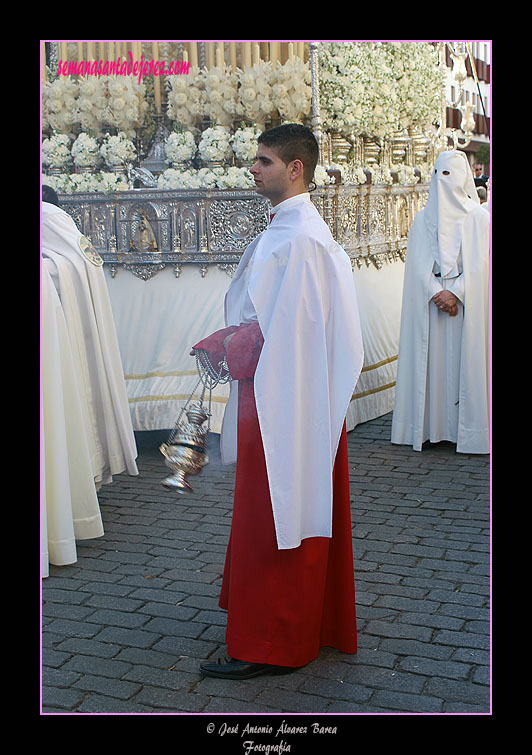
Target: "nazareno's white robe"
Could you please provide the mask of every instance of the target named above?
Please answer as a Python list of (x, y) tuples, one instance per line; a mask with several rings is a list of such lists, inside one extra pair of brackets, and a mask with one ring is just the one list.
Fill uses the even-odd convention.
[(66, 319), (81, 402), (83, 423), (78, 432), (85, 432), (89, 448), (95, 487), (112, 481), (112, 476), (125, 471), (131, 475), (138, 475), (136, 460), (137, 452), (128, 403), (122, 365), (109, 296), (100, 258), (91, 250), (90, 243), (79, 231), (71, 217), (59, 207), (42, 202), (42, 246), (43, 266), (55, 284)]
[[(254, 379), (255, 399), (266, 463), (278, 549), (297, 548), (305, 537), (332, 537), (332, 471), (346, 413), (363, 364), (363, 349), (356, 295), (350, 261), (346, 253), (334, 240), (327, 226), (305, 192), (277, 205), (274, 220), (246, 249), (226, 295), (225, 306), (226, 326), (239, 325), (246, 320), (245, 312), (254, 309), (264, 340)], [(227, 464), (236, 461), (238, 385), (233, 384), (224, 416), (221, 441), (222, 461)]]
[[(418, 452), (425, 441), (437, 442), (445, 440), (456, 443), (458, 453), (490, 453), (489, 385), (489, 216), (479, 203), (465, 155), (459, 152), (442, 152), (436, 162), (426, 207), (416, 215), (409, 235), (405, 269), (395, 401), (392, 423), (391, 443), (410, 445)], [(443, 288), (450, 289), (459, 299), (457, 316), (453, 317), (437, 309), (432, 297)]]

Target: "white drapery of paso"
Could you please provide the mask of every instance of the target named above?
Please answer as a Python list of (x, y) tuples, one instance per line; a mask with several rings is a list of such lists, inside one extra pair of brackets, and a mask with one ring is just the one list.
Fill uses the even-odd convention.
[[(121, 267), (113, 279), (108, 266), (104, 266), (125, 375), (127, 393), (134, 430), (163, 430), (172, 428), (184, 403), (191, 393), (197, 381), (195, 361), (189, 354), (192, 345), (213, 332), (224, 327), (224, 298), (231, 280), (226, 272), (213, 265), (203, 278), (196, 264), (183, 265), (179, 279), (169, 265), (146, 282)], [(385, 261), (381, 269), (363, 266), (353, 272), (359, 305), (365, 360), (347, 415), (347, 429), (392, 411), (394, 401), (404, 263), (399, 260), (393, 262)], [(224, 384), (213, 391), (211, 430), (219, 434), (230, 387)]]

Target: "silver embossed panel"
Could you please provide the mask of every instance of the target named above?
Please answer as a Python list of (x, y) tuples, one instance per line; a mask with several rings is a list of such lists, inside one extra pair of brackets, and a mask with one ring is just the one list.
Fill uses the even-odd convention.
[[(214, 263), (231, 275), (248, 245), (268, 224), (269, 203), (252, 190), (187, 190), (165, 191), (153, 189), (142, 189), (114, 193), (109, 195), (90, 193), (59, 196), (61, 205), (73, 218), (81, 232), (90, 239), (95, 249), (109, 267), (113, 276), (123, 267), (144, 280), (148, 280), (167, 265), (172, 265), (178, 278), (182, 263), (199, 263), (202, 276)], [(333, 236), (349, 255), (353, 267), (372, 264), (379, 268), (385, 259), (403, 259), (409, 230), (416, 213), (424, 206), (428, 193), (428, 185), (409, 186), (336, 186), (320, 187), (310, 194), (313, 202), (329, 227)]]

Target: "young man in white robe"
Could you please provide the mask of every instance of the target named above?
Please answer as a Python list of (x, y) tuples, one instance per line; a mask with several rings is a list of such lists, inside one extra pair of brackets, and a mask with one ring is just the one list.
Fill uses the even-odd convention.
[(490, 452), (489, 386), (489, 268), (490, 218), (480, 204), (473, 178), (465, 153), (453, 150), (442, 152), (436, 160), (426, 206), (416, 215), (409, 235), (405, 267), (396, 388), (391, 437), (392, 443), (409, 445), (421, 452), (423, 442), (451, 441), (459, 453), (485, 454)]
[(308, 188), (320, 153), (312, 131), (294, 123), (264, 132), (258, 139), (257, 161), (251, 169), (259, 193), (273, 205), (273, 221), (246, 249), (225, 298), (225, 327), (194, 347), (206, 349), (214, 365), (225, 356), (233, 379), (223, 424), (221, 444), (223, 463), (237, 462), (232, 525), (219, 604), (228, 611), (226, 638), (228, 657), (201, 663), (202, 674), (239, 680), (265, 673), (286, 673), (315, 659), (324, 644), (351, 654), (357, 651), (353, 560), (345, 416), (363, 363), (363, 349), (354, 282), (349, 258), (336, 242), (311, 201)]

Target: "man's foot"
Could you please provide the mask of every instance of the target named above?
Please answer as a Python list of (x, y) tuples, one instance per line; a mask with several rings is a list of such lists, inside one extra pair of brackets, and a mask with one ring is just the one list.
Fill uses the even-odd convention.
[(278, 675), (283, 674), (287, 674), (297, 670), (297, 667), (290, 667), (248, 662), (228, 657), (210, 661), (206, 661), (200, 664), (201, 673), (206, 676), (236, 680), (247, 679), (266, 674)]

